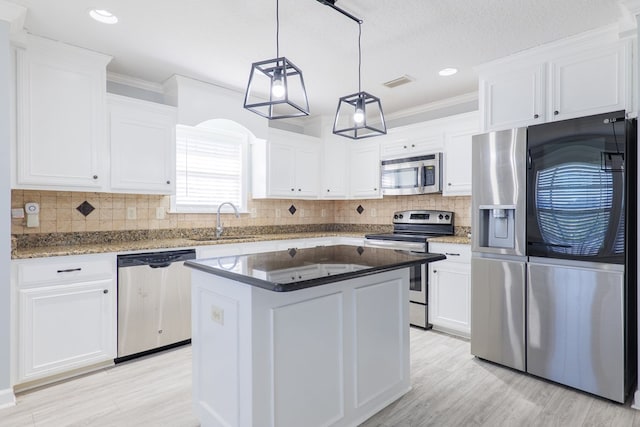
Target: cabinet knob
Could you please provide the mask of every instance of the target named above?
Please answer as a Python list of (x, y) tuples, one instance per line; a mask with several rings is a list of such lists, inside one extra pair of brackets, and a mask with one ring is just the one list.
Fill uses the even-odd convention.
[(415, 144), (412, 144), (411, 147), (414, 148), (415, 148)]
[(403, 148), (406, 149), (407, 147), (408, 146), (404, 145)]
[(327, 192), (330, 192), (330, 189), (327, 189)]
[(557, 110), (555, 110), (554, 113), (554, 115), (559, 115), (559, 111)]
[(453, 184), (449, 182), (448, 185), (449, 186), (451, 186)]
[(299, 187), (298, 191), (300, 192), (301, 190)]
[(437, 270), (433, 270), (433, 273), (436, 274), (437, 272)]
[(372, 190), (376, 191), (379, 189), (375, 188)]
[(108, 289), (104, 289), (103, 292), (104, 294), (108, 294), (109, 290), (108, 292)]
[(292, 193), (294, 191), (296, 190), (293, 188), (291, 188)]
[(93, 179), (95, 180), (98, 179), (98, 175), (93, 175)]
[(171, 182), (172, 181), (168, 180), (167, 179), (166, 184), (171, 184)]
[(538, 114), (534, 114), (534, 119), (538, 119), (539, 117), (539, 115)]

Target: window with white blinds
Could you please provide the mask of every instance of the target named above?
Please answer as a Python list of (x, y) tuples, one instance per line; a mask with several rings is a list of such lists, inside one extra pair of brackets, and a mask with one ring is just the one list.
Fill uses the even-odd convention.
[(172, 199), (172, 207), (175, 212), (215, 212), (220, 204), (224, 202), (231, 202), (241, 211), (246, 211), (247, 189), (247, 160), (248, 138), (246, 134), (224, 130), (205, 129), (179, 125), (176, 129), (176, 194)]

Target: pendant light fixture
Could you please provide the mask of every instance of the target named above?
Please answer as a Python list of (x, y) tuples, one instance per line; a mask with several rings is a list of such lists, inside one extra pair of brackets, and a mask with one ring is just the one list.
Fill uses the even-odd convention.
[(309, 108), (305, 85), (301, 70), (285, 57), (280, 57), (279, 48), (279, 0), (276, 0), (276, 58), (253, 63), (245, 95), (244, 104), (245, 108), (269, 119), (275, 119), (305, 116), (309, 114)]
[(386, 134), (386, 127), (380, 99), (366, 92), (362, 91), (361, 84), (362, 50), (361, 52), (362, 20), (335, 6), (335, 0), (316, 0), (328, 6), (357, 22), (359, 27), (358, 40), (358, 93), (342, 97), (339, 100), (332, 133), (353, 139), (358, 139), (376, 136)]

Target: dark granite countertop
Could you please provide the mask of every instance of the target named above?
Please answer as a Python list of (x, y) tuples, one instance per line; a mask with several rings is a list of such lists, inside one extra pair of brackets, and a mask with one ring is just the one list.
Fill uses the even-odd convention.
[(185, 265), (211, 274), (228, 278), (243, 283), (278, 292), (293, 291), (382, 272), (445, 259), (443, 254), (418, 253), (388, 249), (340, 245), (300, 249), (294, 249), (264, 253), (233, 256), (186, 261)]

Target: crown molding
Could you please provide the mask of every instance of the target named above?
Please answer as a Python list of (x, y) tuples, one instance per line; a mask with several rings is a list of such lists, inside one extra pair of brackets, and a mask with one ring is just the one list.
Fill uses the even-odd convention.
[(144, 90), (158, 93), (163, 95), (164, 91), (163, 85), (159, 83), (151, 82), (141, 79), (117, 73), (111, 72), (107, 72), (107, 80), (111, 82), (120, 84)]
[(413, 116), (431, 111), (435, 111), (458, 105), (471, 102), (477, 102), (479, 98), (478, 91), (452, 97), (426, 104), (398, 111), (388, 114), (385, 113), (385, 121), (395, 120)]
[(11, 27), (10, 31), (13, 35), (22, 31), (23, 31), (25, 19), (26, 18), (27, 8), (4, 0), (0, 0), (0, 21), (5, 21), (10, 23)]

